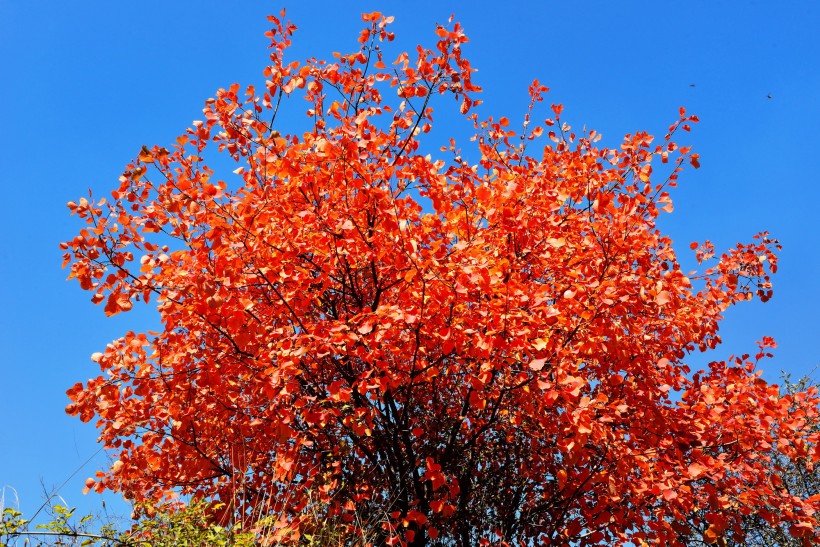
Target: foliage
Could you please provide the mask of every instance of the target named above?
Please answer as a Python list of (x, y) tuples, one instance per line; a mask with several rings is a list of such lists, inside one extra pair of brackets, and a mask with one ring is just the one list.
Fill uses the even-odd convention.
[(102, 525), (96, 530), (92, 530), (93, 518), (90, 514), (76, 520), (74, 515), (75, 509), (60, 505), (50, 506), (51, 519), (47, 522), (37, 525), (31, 530), (31, 522), (23, 517), (22, 512), (10, 507), (4, 508), (0, 520), (0, 547), (10, 547), (18, 545), (51, 546), (103, 546), (112, 547), (125, 545), (120, 535), (111, 524)]
[[(146, 515), (126, 536), (128, 544), (143, 547), (193, 547), (197, 546), (222, 547), (232, 546), (237, 547), (252, 547), (256, 545), (256, 534), (252, 531), (243, 532), (214, 523), (211, 517), (214, 507), (199, 500), (195, 500), (188, 504), (166, 504), (157, 508), (151, 505), (140, 505), (137, 509)], [(256, 527), (264, 523), (253, 523)]]
[[(211, 506), (198, 500), (188, 504), (172, 503), (155, 507), (144, 504), (138, 507), (142, 517), (128, 530), (118, 529), (111, 521), (99, 526), (99, 520), (88, 514), (77, 520), (74, 515), (75, 510), (62, 505), (50, 507), (51, 519), (31, 529), (31, 523), (22, 517), (22, 513), (12, 508), (6, 508), (0, 520), (0, 547), (11, 547), (17, 545), (60, 546), (139, 547), (252, 547), (258, 545), (254, 531), (242, 532), (225, 528), (213, 523), (209, 516)], [(255, 527), (264, 526), (264, 521), (254, 523)]]
[(0, 518), (0, 547), (6, 547), (9, 543), (9, 538), (13, 537), (14, 534), (25, 529), (28, 523), (28, 521), (22, 518), (22, 513), (12, 508), (4, 508), (4, 509)]
[[(284, 57), (295, 27), (274, 16), (265, 86), (221, 89), (171, 149), (146, 146), (124, 172), (111, 200), (87, 198), (68, 205), (87, 225), (62, 247), (73, 278), (111, 315), (130, 310), (135, 302), (156, 299), (164, 328), (158, 333), (129, 333), (92, 357), (103, 374), (69, 389), (68, 413), (96, 423), (106, 447), (120, 454), (112, 468), (87, 481), (89, 490), (115, 489), (136, 500), (161, 500), (175, 490), (226, 504), (216, 518), (241, 523), (250, 515), (271, 516), (274, 540), (302, 542), (315, 523), (317, 495), (322, 518), (340, 524), (352, 539), (362, 534), (358, 522), (379, 523), (371, 543), (391, 545), (684, 544), (694, 538), (708, 543), (742, 538), (744, 518), (753, 514), (809, 544), (820, 536), (814, 515), (819, 500), (790, 494), (770, 474), (769, 450), (791, 461), (816, 461), (817, 391), (784, 397), (760, 378), (757, 365), (773, 342), (764, 338), (756, 355), (715, 362), (693, 374), (684, 361), (690, 352), (715, 349), (722, 312), (739, 301), (770, 298), (778, 244), (765, 233), (718, 256), (709, 241), (692, 245), (702, 270), (685, 276), (668, 237), (655, 224), (660, 211), (673, 211), (669, 194), (685, 164), (699, 165), (698, 155), (675, 141), (697, 119), (684, 111), (657, 145), (647, 133), (628, 134), (619, 148), (601, 148), (596, 131), (573, 133), (556, 104), (543, 124), (534, 120), (547, 88), (533, 81), (530, 106), (517, 133), (507, 117), (480, 119), (473, 112), (479, 90), (462, 49), (467, 39), (457, 22), (436, 28), (437, 44), (384, 63), (390, 17), (367, 13), (358, 51), (327, 61), (288, 62)], [(433, 125), (433, 104), (440, 96), (454, 98), (461, 114), (475, 128), (474, 150), (462, 152), (453, 138), (435, 160), (421, 144)], [(293, 96), (307, 100), (308, 129), (287, 134), (276, 117)], [(236, 162), (235, 177), (219, 179), (209, 160)]]
[[(820, 498), (820, 473), (814, 461), (806, 458), (789, 459), (777, 447), (780, 439), (776, 438), (770, 451), (770, 472), (773, 483), (793, 496), (803, 499)], [(792, 537), (787, 526), (768, 522), (758, 514), (750, 514), (743, 517), (741, 527), (745, 535), (743, 543), (737, 542), (726, 543), (729, 545), (755, 547), (798, 547), (803, 544), (801, 539)], [(782, 391), (789, 402), (795, 417), (807, 420), (806, 424), (812, 432), (820, 432), (820, 424), (816, 416), (810, 417), (802, 416), (801, 404), (804, 393), (816, 386), (807, 375), (794, 383), (786, 373), (783, 379)]]
[[(311, 526), (303, 526), (301, 530), (283, 529), (271, 533), (272, 518), (262, 518), (248, 523), (242, 531), (238, 525), (228, 529), (214, 522), (213, 513), (218, 507), (201, 500), (193, 500), (189, 503), (173, 502), (157, 505), (138, 503), (133, 516), (136, 520), (128, 530), (111, 522), (100, 523), (100, 519), (88, 514), (76, 520), (74, 509), (61, 505), (50, 506), (50, 520), (31, 528), (31, 522), (23, 517), (22, 513), (12, 508), (5, 508), (0, 519), (0, 547), (12, 547), (20, 544), (42, 546), (46, 545), (116, 547), (255, 547), (259, 545), (281, 545), (273, 536), (278, 536), (288, 541), (296, 539), (305, 547), (329, 547), (347, 545), (348, 525), (340, 521), (336, 522), (319, 512), (321, 504), (312, 505)], [(359, 522), (360, 530), (365, 531), (365, 523)]]

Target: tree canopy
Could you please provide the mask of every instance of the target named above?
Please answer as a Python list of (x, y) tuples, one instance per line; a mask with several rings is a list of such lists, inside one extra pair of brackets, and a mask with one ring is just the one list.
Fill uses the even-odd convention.
[[(172, 147), (144, 146), (108, 199), (84, 198), (68, 207), (87, 224), (63, 247), (70, 274), (110, 316), (155, 300), (163, 324), (160, 333), (129, 333), (92, 356), (102, 375), (70, 388), (67, 412), (98, 425), (101, 440), (119, 459), (87, 483), (89, 490), (112, 489), (138, 501), (165, 499), (179, 493), (224, 503), (221, 515), (235, 523), (250, 515), (276, 516), (272, 540), (296, 542), (324, 518), (382, 545), (682, 545), (742, 538), (744, 518), (753, 515), (809, 544), (817, 539), (819, 497), (791, 493), (770, 470), (772, 449), (786, 461), (817, 461), (817, 389), (783, 395), (760, 377), (758, 363), (775, 343), (764, 337), (756, 354), (710, 363), (707, 370), (690, 371), (687, 355), (716, 348), (721, 314), (735, 302), (770, 299), (779, 243), (764, 233), (719, 255), (708, 241), (691, 245), (702, 268), (685, 274), (656, 217), (673, 209), (669, 193), (686, 165), (698, 167), (699, 155), (675, 141), (698, 120), (684, 110), (662, 138), (628, 134), (618, 148), (603, 148), (595, 130), (573, 132), (556, 104), (542, 114), (547, 88), (534, 80), (522, 126), (514, 130), (508, 117), (478, 117), (479, 89), (461, 46), (468, 40), (458, 22), (435, 28), (435, 46), (385, 59), (390, 17), (366, 13), (358, 50), (329, 60), (285, 60), (295, 26), (271, 16), (271, 53), (264, 86), (222, 88)], [(475, 139), (428, 151), (424, 147), (437, 104), (452, 105), (474, 126)], [(306, 130), (290, 132), (277, 121), (280, 108), (297, 108), (293, 96), (307, 100)], [(235, 162), (233, 176), (218, 175), (215, 166)]]

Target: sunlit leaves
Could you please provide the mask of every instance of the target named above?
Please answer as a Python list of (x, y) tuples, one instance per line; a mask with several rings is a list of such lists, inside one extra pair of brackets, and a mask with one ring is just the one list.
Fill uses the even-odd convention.
[[(331, 62), (284, 60), (295, 27), (272, 16), (270, 64), (264, 70), (265, 85), (221, 88), (171, 149), (142, 146), (107, 202), (85, 198), (68, 206), (86, 225), (62, 246), (71, 276), (112, 316), (150, 299), (156, 301), (164, 329), (153, 335), (129, 333), (92, 357), (103, 374), (69, 390), (69, 413), (98, 424), (101, 439), (118, 457), (88, 488), (117, 490), (136, 500), (164, 498), (176, 491), (227, 503), (219, 515), (232, 520), (260, 512), (276, 516), (275, 540), (297, 541), (316, 503), (355, 536), (363, 521), (382, 543), (423, 545), (427, 538), (464, 544), (668, 544), (735, 533), (741, 514), (776, 506), (771, 518), (811, 536), (818, 501), (790, 497), (770, 482), (762, 452), (777, 431), (784, 455), (817, 459), (816, 440), (804, 425), (816, 412), (816, 393), (790, 404), (762, 380), (746, 356), (692, 375), (685, 361), (689, 352), (717, 347), (719, 321), (727, 307), (754, 297), (769, 299), (778, 243), (764, 234), (719, 256), (709, 241), (692, 247), (704, 271), (683, 274), (669, 238), (655, 224), (660, 211), (673, 212), (670, 189), (687, 163), (697, 166), (699, 157), (673, 139), (698, 119), (684, 111), (659, 143), (645, 132), (627, 135), (617, 148), (603, 148), (596, 132), (573, 132), (560, 105), (551, 106), (551, 118), (535, 124), (547, 88), (535, 81), (521, 134), (507, 116), (482, 119), (472, 112), (480, 89), (462, 48), (467, 39), (458, 23), (437, 26), (430, 34), (435, 46), (387, 57), (389, 16), (367, 13), (353, 53), (337, 53)], [(475, 129), (471, 166), (454, 140), (435, 158), (422, 141), (434, 125), (433, 105), (459, 109)], [(295, 104), (287, 95), (307, 101), (307, 129), (289, 133), (275, 114)], [(207, 165), (219, 153), (238, 165), (221, 174)]]

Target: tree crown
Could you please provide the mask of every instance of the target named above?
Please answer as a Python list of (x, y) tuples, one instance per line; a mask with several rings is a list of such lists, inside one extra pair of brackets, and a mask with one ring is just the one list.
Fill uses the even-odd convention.
[[(815, 537), (817, 499), (791, 495), (766, 470), (772, 440), (788, 459), (816, 460), (816, 435), (804, 426), (817, 412), (816, 390), (787, 397), (761, 379), (756, 367), (774, 342), (764, 339), (756, 356), (742, 356), (692, 374), (684, 361), (690, 352), (715, 348), (723, 310), (739, 301), (770, 298), (778, 244), (765, 233), (717, 257), (711, 243), (692, 244), (703, 271), (684, 275), (668, 237), (655, 225), (659, 213), (673, 211), (669, 193), (685, 165), (699, 166), (699, 156), (674, 140), (698, 119), (684, 111), (658, 143), (647, 133), (628, 134), (618, 148), (601, 148), (596, 131), (574, 133), (556, 104), (543, 124), (535, 120), (548, 88), (534, 80), (522, 128), (516, 132), (507, 117), (480, 119), (473, 111), (480, 90), (461, 48), (468, 38), (457, 22), (435, 28), (436, 46), (402, 54), (391, 64), (382, 57), (391, 18), (367, 13), (358, 51), (326, 60), (285, 61), (295, 26), (271, 16), (271, 53), (264, 88), (230, 86), (205, 103), (204, 115), (170, 147), (143, 147), (108, 200), (82, 199), (68, 207), (88, 224), (63, 247), (71, 276), (112, 316), (155, 298), (164, 325), (160, 333), (129, 333), (93, 356), (103, 375), (70, 388), (68, 413), (96, 422), (104, 445), (120, 454), (111, 469), (88, 481), (88, 489), (115, 489), (137, 500), (160, 499), (176, 491), (225, 502), (225, 516), (277, 515), (277, 540), (297, 540), (319, 514), (388, 545), (573, 543), (581, 545), (703, 541), (741, 534), (741, 517), (752, 512), (772, 523), (787, 523), (795, 536)], [(439, 96), (455, 98), (459, 111), (475, 127), (474, 164), (452, 139), (436, 160), (421, 147), (433, 124), (433, 103)], [(277, 114), (293, 96), (305, 99), (310, 127), (298, 135), (278, 126)], [(238, 164), (233, 177), (221, 179), (207, 162), (213, 152)]]

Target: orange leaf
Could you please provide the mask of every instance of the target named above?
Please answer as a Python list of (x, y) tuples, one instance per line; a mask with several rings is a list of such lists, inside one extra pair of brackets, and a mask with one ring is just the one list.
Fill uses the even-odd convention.
[(535, 359), (531, 361), (528, 365), (529, 368), (535, 371), (540, 371), (544, 366), (547, 360), (546, 358), (543, 358), (539, 359)]
[(672, 298), (669, 292), (664, 290), (659, 292), (656, 297), (655, 301), (660, 307), (670, 302)]

